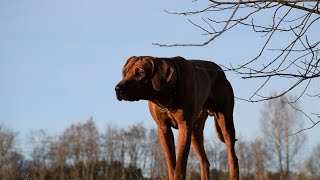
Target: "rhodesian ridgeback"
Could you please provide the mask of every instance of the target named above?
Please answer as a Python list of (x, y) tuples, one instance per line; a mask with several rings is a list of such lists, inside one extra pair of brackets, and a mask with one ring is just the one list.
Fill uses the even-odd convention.
[[(239, 180), (239, 173), (238, 160), (235, 151), (235, 130), (233, 120), (234, 96), (232, 88), (223, 71), (218, 65), (210, 61), (194, 60), (186, 60), (182, 57), (166, 58), (159, 58), (148, 56), (133, 57), (128, 59), (123, 69), (123, 78), (115, 88), (118, 100), (136, 101), (141, 100), (148, 100), (149, 110), (158, 127), (158, 136), (165, 155), (168, 169), (168, 175), (170, 180), (176, 180), (185, 179), (186, 175), (186, 169), (188, 156), (191, 145), (199, 160), (202, 180), (209, 180), (209, 164), (204, 147), (203, 129), (208, 115), (214, 116), (215, 122), (215, 128), (218, 138), (226, 144), (228, 155), (228, 162), (231, 180)], [(171, 127), (178, 129), (178, 145), (177, 156), (175, 149), (173, 133)]]

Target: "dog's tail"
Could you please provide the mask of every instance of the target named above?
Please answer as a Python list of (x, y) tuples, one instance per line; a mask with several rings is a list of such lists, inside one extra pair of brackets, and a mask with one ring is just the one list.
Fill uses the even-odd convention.
[(215, 124), (215, 130), (218, 137), (223, 143), (225, 142), (221, 129), (216, 119), (217, 118), (214, 118)]

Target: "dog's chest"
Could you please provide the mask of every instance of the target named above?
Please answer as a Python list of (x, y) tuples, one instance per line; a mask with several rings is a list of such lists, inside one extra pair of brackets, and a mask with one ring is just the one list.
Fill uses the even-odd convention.
[(171, 119), (170, 117), (170, 126), (176, 129), (178, 129), (178, 124), (176, 120), (175, 119)]
[(179, 121), (183, 121), (183, 117), (181, 113), (177, 112), (173, 113), (167, 112), (168, 117), (171, 128), (172, 127), (176, 129), (178, 129), (178, 127)]

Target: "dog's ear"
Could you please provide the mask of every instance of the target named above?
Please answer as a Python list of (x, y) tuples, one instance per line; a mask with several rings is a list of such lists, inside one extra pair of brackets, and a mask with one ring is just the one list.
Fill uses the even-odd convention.
[(166, 86), (173, 76), (174, 72), (174, 68), (170, 66), (169, 66), (167, 62), (161, 59), (154, 59), (154, 67), (153, 71), (156, 72), (153, 78), (152, 79), (152, 84), (154, 89), (158, 91), (162, 88), (165, 88)]

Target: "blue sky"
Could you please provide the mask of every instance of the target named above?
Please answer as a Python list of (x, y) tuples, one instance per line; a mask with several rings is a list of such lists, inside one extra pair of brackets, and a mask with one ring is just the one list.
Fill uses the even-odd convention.
[[(141, 0), (137, 1), (109, 1), (97, 0), (91, 1), (77, 0), (57, 0), (53, 1), (35, 0), (8, 1), (0, 0), (0, 97), (0, 122), (18, 132), (20, 138), (24, 137), (32, 130), (45, 129), (54, 134), (60, 133), (71, 124), (85, 121), (92, 116), (100, 130), (105, 130), (108, 123), (122, 128), (142, 120), (147, 127), (156, 127), (149, 113), (146, 101), (132, 103), (126, 102), (118, 102), (114, 92), (114, 87), (121, 78), (121, 70), (127, 58), (133, 55), (148, 55), (165, 57), (180, 56), (191, 59), (204, 59), (227, 65), (231, 62), (236, 63), (254, 56), (261, 45), (258, 41), (261, 37), (250, 33), (244, 29), (237, 29), (221, 37), (211, 44), (205, 47), (188, 47), (162, 48), (152, 45), (152, 43), (198, 42), (205, 39), (200, 35), (201, 32), (189, 23), (186, 17), (168, 15), (162, 10), (195, 9), (192, 2), (173, 2), (168, 0), (156, 1)], [(243, 102), (237, 100), (234, 114), (237, 133), (246, 139), (254, 139), (259, 133), (259, 120), (262, 103), (255, 104)], [(228, 73), (227, 75), (233, 86), (237, 97), (249, 97), (255, 88), (259, 86), (256, 81), (243, 80), (238, 76)], [(320, 142), (320, 135), (318, 126), (308, 131), (310, 145)], [(320, 105), (307, 100), (300, 105), (314, 111)], [(212, 119), (207, 122), (206, 132), (208, 137), (214, 136)], [(275, 82), (274, 87), (280, 87), (287, 82)], [(309, 122), (305, 119), (305, 125), (309, 126)], [(266, 90), (271, 92), (277, 88)]]

